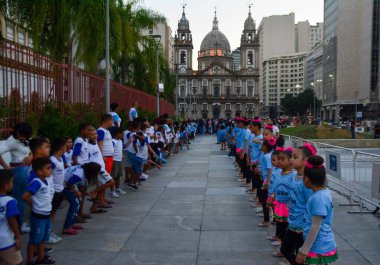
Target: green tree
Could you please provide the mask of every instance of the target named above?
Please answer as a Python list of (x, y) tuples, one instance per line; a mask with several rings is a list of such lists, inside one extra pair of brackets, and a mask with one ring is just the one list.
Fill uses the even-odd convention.
[[(306, 89), (306, 90), (300, 93), (295, 97), (291, 94), (287, 94), (281, 101), (281, 104), (286, 114), (291, 115), (298, 115), (296, 114), (303, 116), (307, 114), (307, 111), (312, 112), (314, 105), (314, 91), (310, 89)], [(316, 100), (316, 109), (319, 109), (321, 105), (321, 101), (320, 100)]]

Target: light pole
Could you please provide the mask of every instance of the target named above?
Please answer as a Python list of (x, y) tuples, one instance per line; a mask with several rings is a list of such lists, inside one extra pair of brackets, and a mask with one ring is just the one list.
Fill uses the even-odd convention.
[(315, 120), (316, 117), (316, 98), (315, 87), (315, 83), (313, 82), (311, 83), (310, 83), (313, 88), (313, 114)]
[(179, 112), (178, 108), (179, 108), (178, 104), (179, 98), (179, 90), (178, 75), (178, 65), (180, 64), (176, 63), (175, 63), (176, 79), (176, 96), (175, 100), (176, 106), (176, 114), (177, 118), (179, 116)]
[(160, 114), (160, 107), (159, 82), (159, 46), (158, 44), (161, 40), (161, 35), (151, 35), (151, 37), (155, 40), (157, 44), (156, 53), (156, 81), (157, 85), (156, 90), (156, 107), (157, 115), (159, 118)]
[(110, 68), (109, 49), (109, 0), (106, 0), (106, 78), (105, 83), (106, 81), (105, 88), (105, 101), (106, 113), (109, 113), (110, 111), (110, 83), (109, 85), (110, 77)]

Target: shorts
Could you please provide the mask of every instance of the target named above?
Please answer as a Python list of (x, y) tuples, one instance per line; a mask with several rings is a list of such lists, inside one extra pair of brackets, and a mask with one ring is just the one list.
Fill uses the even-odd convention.
[(124, 170), (123, 166), (122, 161), (114, 161), (113, 168), (111, 174), (111, 175), (114, 179), (118, 179), (122, 177), (123, 177)]
[(60, 207), (65, 196), (64, 196), (63, 192), (55, 192), (53, 197), (52, 204), (52, 212), (54, 212)]
[(0, 251), (0, 264), (3, 265), (16, 265), (21, 264), (23, 260), (22, 257), (20, 250), (17, 250), (15, 246), (8, 248)]
[(101, 172), (98, 176), (98, 182), (102, 185), (106, 184), (108, 182), (113, 179), (111, 175), (106, 172)]
[(128, 155), (132, 162), (133, 168), (135, 172), (135, 173), (140, 174), (142, 173), (143, 159), (139, 157), (134, 154), (129, 152)]
[(127, 151), (125, 151), (123, 157), (123, 161), (124, 167), (129, 168), (133, 166), (132, 163), (132, 162), (128, 155)]
[(29, 244), (39, 245), (40, 244), (46, 241), (48, 241), (51, 233), (51, 221), (50, 216), (46, 218), (41, 218), (37, 217), (32, 213), (30, 217), (30, 224), (31, 230), (29, 236)]
[(113, 158), (114, 157), (108, 156), (104, 156), (106, 157), (102, 157), (104, 158), (105, 165), (105, 169), (109, 174), (112, 170), (114, 161)]

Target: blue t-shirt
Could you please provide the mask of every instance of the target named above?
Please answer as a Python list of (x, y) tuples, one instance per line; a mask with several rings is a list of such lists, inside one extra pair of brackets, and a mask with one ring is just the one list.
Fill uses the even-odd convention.
[(267, 178), (268, 174), (268, 170), (271, 169), (272, 169), (271, 156), (272, 152), (266, 154), (262, 154), (260, 162), (262, 175), (263, 177), (263, 181), (265, 182)]
[(330, 190), (326, 188), (327, 189), (320, 190), (314, 193), (309, 199), (306, 206), (306, 210), (303, 218), (304, 230), (304, 240), (307, 236), (311, 227), (312, 221), (312, 216), (322, 216), (323, 218), (319, 232), (315, 241), (310, 251), (318, 254), (322, 254), (330, 252), (336, 249), (336, 244), (334, 236), (331, 227), (333, 216), (333, 204), (331, 195)]
[(313, 195), (313, 191), (305, 186), (303, 180), (303, 176), (295, 176), (292, 183), (290, 194), (289, 210), (290, 214), (288, 220), (290, 227), (298, 230), (303, 229), (303, 216), (306, 209), (306, 205), (309, 198)]
[(226, 140), (227, 130), (228, 129), (222, 129), (218, 130), (218, 133), (219, 139), (224, 141)]
[(244, 146), (245, 129), (241, 128), (238, 128), (236, 131), (236, 148), (241, 148), (241, 150)]
[(285, 175), (281, 173), (277, 175), (274, 184), (273, 190), (275, 194), (277, 202), (285, 203), (289, 202), (290, 198), (290, 192), (292, 183), (294, 178), (297, 173), (296, 171), (293, 171)]
[(258, 161), (260, 157), (260, 151), (261, 145), (253, 142), (253, 140), (262, 139), (263, 139), (262, 133), (256, 136), (256, 135), (251, 134), (251, 138), (249, 143), (249, 147), (251, 160), (253, 162)]
[(281, 168), (273, 167), (272, 168), (272, 172), (271, 179), (269, 184), (268, 193), (269, 195), (273, 193), (274, 191), (274, 184), (276, 179), (279, 175), (279, 173), (280, 175), (282, 170)]

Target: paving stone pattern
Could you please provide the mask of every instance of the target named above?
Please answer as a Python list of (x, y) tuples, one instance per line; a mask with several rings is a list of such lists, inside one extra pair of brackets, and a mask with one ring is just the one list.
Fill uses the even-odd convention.
[[(106, 214), (100, 215), (93, 215), (94, 219), (85, 224), (85, 229), (79, 236), (64, 236), (61, 243), (54, 246), (56, 252), (52, 255), (58, 264), (87, 265), (222, 265), (276, 265), (281, 259), (272, 257), (271, 253), (275, 250), (265, 238), (274, 233), (274, 227), (260, 228), (256, 226), (261, 220), (250, 206), (247, 196), (236, 179), (232, 162), (214, 141), (215, 137), (205, 136), (196, 139), (190, 147), (190, 151), (184, 150), (169, 161), (169, 165), (160, 170), (151, 171), (149, 181), (143, 184), (140, 191), (136, 193), (129, 191), (127, 195), (118, 199), (115, 207)], [(335, 264), (380, 265), (380, 237), (379, 220), (370, 215), (347, 215), (347, 207), (340, 207), (339, 203), (347, 201), (334, 193), (335, 205), (334, 230), (339, 249), (340, 259)], [(59, 212), (55, 231), (60, 229), (67, 206)], [(27, 242), (27, 236), (23, 242)]]

